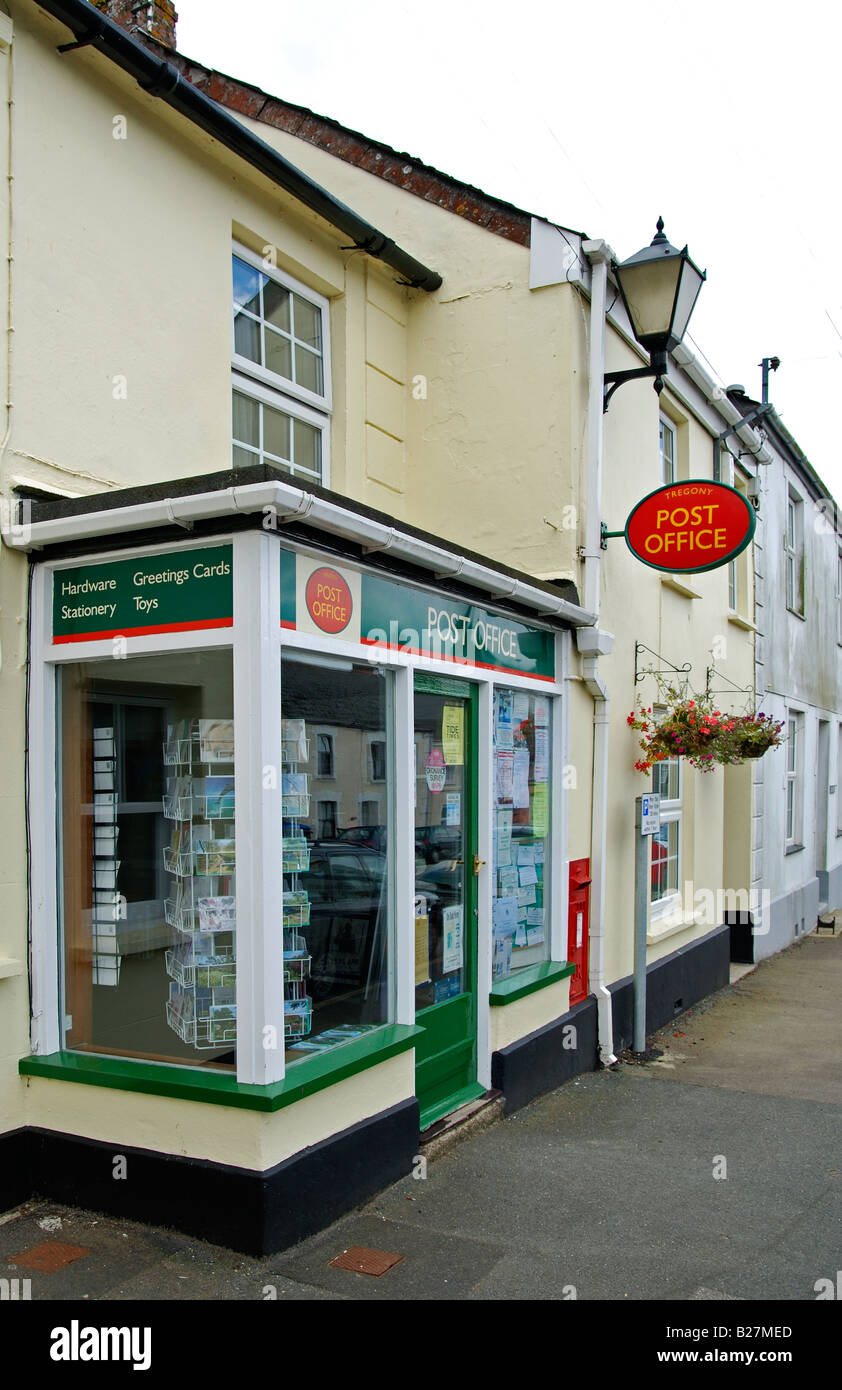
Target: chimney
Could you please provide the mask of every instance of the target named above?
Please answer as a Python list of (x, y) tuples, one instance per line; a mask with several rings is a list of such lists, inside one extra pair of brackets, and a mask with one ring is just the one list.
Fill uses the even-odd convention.
[(177, 15), (172, 0), (132, 0), (92, 0), (93, 5), (109, 18), (131, 32), (137, 30), (171, 49), (175, 49)]

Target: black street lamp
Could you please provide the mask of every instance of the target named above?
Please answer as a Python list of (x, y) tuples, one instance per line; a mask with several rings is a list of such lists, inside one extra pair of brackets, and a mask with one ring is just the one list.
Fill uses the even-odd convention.
[(615, 277), (636, 339), (650, 355), (650, 366), (605, 374), (603, 410), (607, 410), (613, 392), (627, 380), (654, 376), (654, 389), (659, 395), (663, 388), (667, 365), (667, 354), (681, 342), (706, 275), (690, 259), (686, 245), (681, 252), (668, 242), (663, 232), (663, 218), (658, 218), (656, 234), (651, 244), (614, 268)]

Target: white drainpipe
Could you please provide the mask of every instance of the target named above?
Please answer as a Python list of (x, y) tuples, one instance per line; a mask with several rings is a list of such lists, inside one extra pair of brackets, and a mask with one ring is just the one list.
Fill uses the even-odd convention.
[(605, 319), (607, 275), (614, 253), (604, 240), (584, 241), (583, 250), (592, 265), (590, 327), (586, 537), (585, 549), (585, 608), (596, 616), (594, 627), (577, 630), (577, 645), (583, 657), (583, 679), (594, 701), (589, 958), (589, 990), (596, 996), (598, 1015), (598, 1039), (600, 1059), (605, 1067), (617, 1061), (613, 1048), (612, 997), (605, 981), (605, 926), (609, 712), (608, 692), (599, 670), (599, 656), (613, 647), (613, 637), (599, 630), (601, 567), (600, 526), (602, 517), (603, 387), (605, 360)]

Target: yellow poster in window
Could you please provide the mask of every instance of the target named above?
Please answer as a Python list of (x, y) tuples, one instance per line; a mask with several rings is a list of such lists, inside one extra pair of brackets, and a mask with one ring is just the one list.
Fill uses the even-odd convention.
[(532, 802), (532, 819), (533, 833), (535, 837), (541, 838), (547, 835), (549, 827), (549, 783), (534, 783)]
[(429, 922), (428, 914), (420, 914), (416, 912), (415, 919), (415, 986), (426, 983), (430, 980)]
[(442, 746), (446, 765), (462, 765), (464, 761), (464, 707), (460, 705), (445, 705), (442, 714)]

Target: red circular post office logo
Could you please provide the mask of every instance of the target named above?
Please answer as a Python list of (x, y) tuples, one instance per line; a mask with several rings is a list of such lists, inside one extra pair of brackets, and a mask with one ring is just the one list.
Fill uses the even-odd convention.
[(702, 479), (691, 479), (659, 488), (636, 504), (628, 518), (625, 529), (625, 537), (629, 549), (648, 566), (662, 571), (692, 573), (713, 569), (728, 563), (749, 544), (755, 529), (755, 511), (745, 496), (729, 485)]
[(353, 612), (353, 598), (348, 583), (335, 569), (323, 567), (313, 572), (307, 580), (305, 598), (307, 609), (315, 625), (321, 630), (330, 634), (337, 634), (345, 630), (350, 622)]

